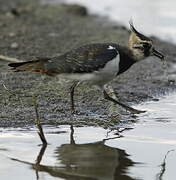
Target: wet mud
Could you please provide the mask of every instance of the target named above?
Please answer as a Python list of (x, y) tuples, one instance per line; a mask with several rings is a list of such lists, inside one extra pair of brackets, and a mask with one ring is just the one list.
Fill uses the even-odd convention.
[[(127, 44), (129, 35), (129, 31), (124, 27), (109, 21), (105, 18), (89, 15), (84, 7), (73, 5), (65, 5), (61, 4), (55, 5), (43, 5), (36, 1), (30, 0), (26, 1), (18, 0), (14, 1), (8, 0), (5, 1), (1, 0), (0, 13), (0, 54), (24, 60), (32, 60), (38, 57), (51, 57), (65, 52), (71, 49), (88, 43), (103, 42), (113, 42), (121, 44)], [(71, 86), (70, 82), (61, 82), (54, 78), (41, 75), (37, 73), (19, 72), (10, 72), (6, 62), (0, 61), (0, 121), (0, 127), (20, 127), (34, 125), (36, 116), (32, 98), (35, 96), (37, 100), (39, 115), (43, 124), (57, 125), (66, 124), (97, 126), (108, 128), (115, 128), (123, 125), (128, 126), (130, 123), (135, 121), (135, 118), (121, 108), (110, 103), (103, 99), (102, 93), (96, 89), (81, 84), (76, 90), (75, 95), (75, 102), (76, 108), (80, 115), (71, 116), (70, 107), (69, 86)], [(156, 49), (160, 50), (166, 57), (168, 72), (168, 78), (164, 73), (163, 65), (158, 59), (151, 57), (141, 62), (136, 64), (129, 70), (117, 78), (110, 84), (114, 89), (120, 101), (132, 105), (149, 100), (157, 101), (159, 97), (175, 90), (175, 75), (176, 69), (175, 64), (176, 46), (170, 43), (162, 41), (154, 37), (151, 37), (155, 43)]]

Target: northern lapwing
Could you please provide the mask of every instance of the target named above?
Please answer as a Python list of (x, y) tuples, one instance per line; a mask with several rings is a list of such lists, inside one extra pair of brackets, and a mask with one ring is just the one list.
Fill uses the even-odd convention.
[(128, 46), (123, 46), (113, 43), (104, 43), (88, 44), (72, 50), (62, 55), (50, 58), (43, 59), (39, 59), (34, 61), (21, 62), (17, 63), (10, 63), (9, 66), (13, 68), (10, 69), (16, 71), (20, 71), (39, 72), (51, 76), (56, 76), (60, 78), (64, 78), (69, 79), (74, 81), (74, 82), (70, 89), (71, 103), (71, 109), (73, 113), (75, 111), (74, 104), (74, 90), (78, 83), (82, 82), (86, 82), (90, 85), (94, 85), (101, 89), (104, 95), (104, 98), (117, 104), (118, 104), (127, 110), (133, 113), (140, 113), (145, 111), (140, 111), (126, 105), (116, 100), (109, 96), (105, 89), (105, 85), (122, 73), (129, 69), (133, 64), (142, 60), (150, 56), (155, 56), (163, 60), (164, 56), (160, 52), (156, 51), (153, 45), (153, 41), (149, 38), (142, 34), (137, 31), (131, 22), (130, 23), (131, 32), (128, 43)]

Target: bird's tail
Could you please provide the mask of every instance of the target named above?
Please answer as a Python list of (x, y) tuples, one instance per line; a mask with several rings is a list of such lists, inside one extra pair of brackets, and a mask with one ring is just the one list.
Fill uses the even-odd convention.
[(37, 61), (31, 61), (23, 62), (11, 63), (7, 65), (10, 66), (12, 71), (25, 71), (34, 72), (38, 72), (45, 73), (44, 67), (43, 63), (39, 60), (35, 60)]

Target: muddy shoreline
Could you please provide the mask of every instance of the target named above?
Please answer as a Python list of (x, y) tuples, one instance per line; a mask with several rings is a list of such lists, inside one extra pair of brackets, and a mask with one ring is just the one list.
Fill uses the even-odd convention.
[[(42, 5), (33, 0), (24, 1), (20, 0), (13, 1), (9, 0), (4, 1), (0, 0), (1, 5), (0, 10), (0, 54), (26, 60), (31, 60), (40, 57), (48, 57), (57, 55), (83, 44), (99, 42), (113, 42), (121, 44), (127, 43), (129, 35), (129, 31), (124, 27), (113, 23), (104, 18), (87, 15), (88, 14), (85, 8), (74, 5)], [(69, 106), (70, 100), (68, 91), (71, 84), (69, 83), (58, 82), (57, 79), (45, 76), (35, 73), (29, 73), (25, 72), (15, 73), (8, 71), (7, 62), (0, 61), (1, 74), (0, 101), (0, 127), (21, 127), (33, 125), (36, 117), (33, 104), (32, 97), (36, 95), (40, 117), (43, 123), (53, 125), (67, 124), (101, 126), (105, 128), (109, 128), (121, 126), (125, 126), (136, 119), (128, 114), (122, 109), (113, 105), (102, 98), (102, 93), (93, 88), (82, 85), (76, 90), (75, 99), (76, 109), (82, 114), (71, 117)], [(166, 55), (169, 77), (169, 81), (164, 74), (162, 64), (159, 60), (152, 57), (134, 65), (130, 70), (122, 75), (111, 83), (117, 93), (118, 98), (122, 101), (132, 105), (136, 103), (140, 103), (147, 100), (158, 100), (158, 97), (175, 90), (175, 75), (176, 69), (173, 68), (176, 61), (176, 46), (170, 43), (162, 41), (152, 36), (157, 48)]]

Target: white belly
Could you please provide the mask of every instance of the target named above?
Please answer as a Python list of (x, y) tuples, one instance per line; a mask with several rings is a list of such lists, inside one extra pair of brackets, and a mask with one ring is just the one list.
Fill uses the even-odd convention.
[(114, 78), (115, 78), (119, 70), (119, 54), (116, 58), (110, 61), (106, 64), (104, 68), (100, 69), (98, 70), (100, 71), (95, 71), (91, 73), (81, 73), (63, 74), (59, 75), (59, 78), (64, 78), (72, 80), (81, 81), (81, 82), (86, 81), (90, 84), (100, 86), (102, 86), (110, 81)]

